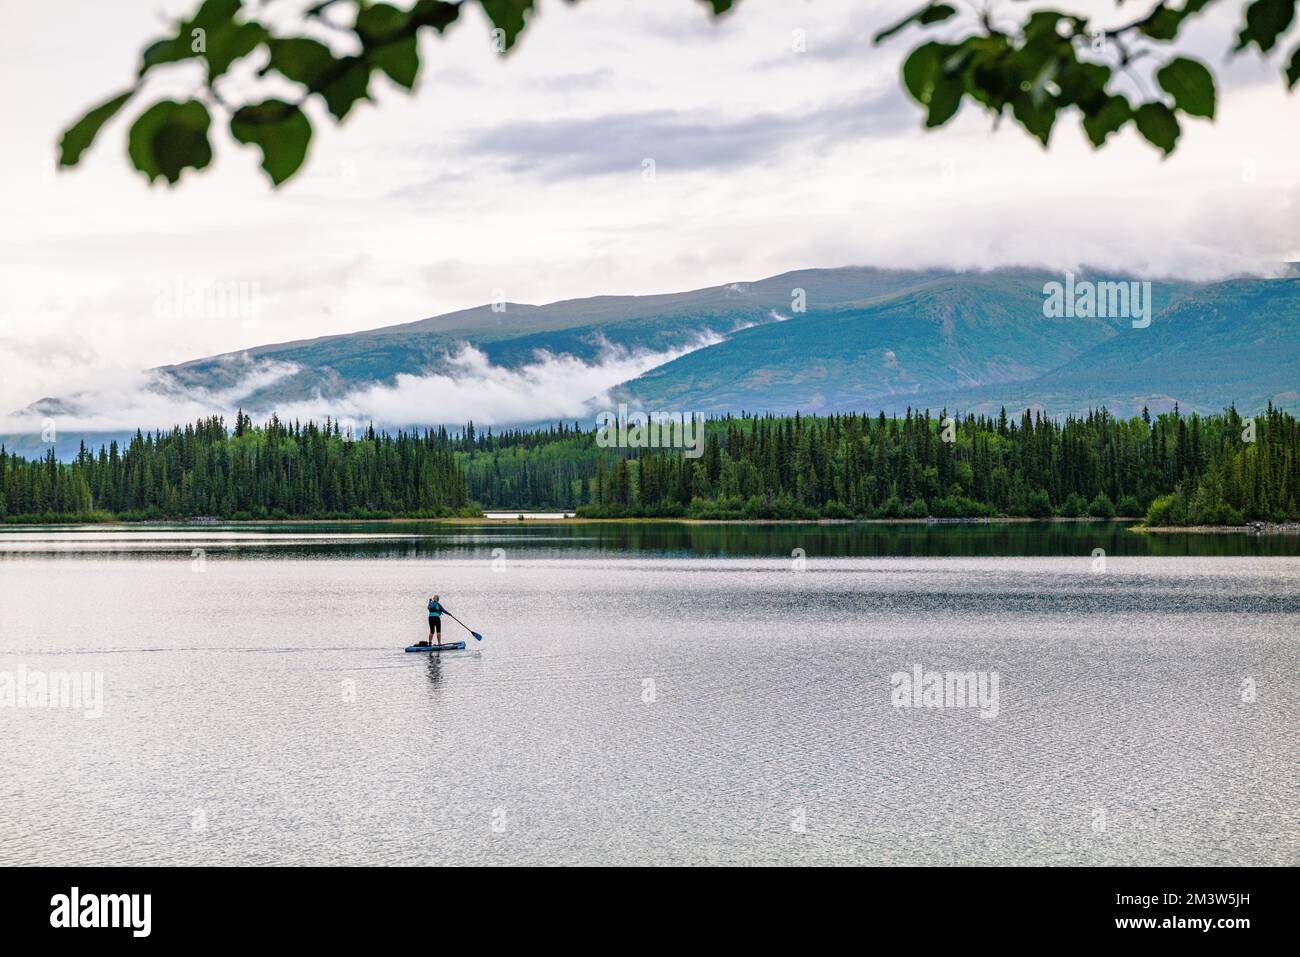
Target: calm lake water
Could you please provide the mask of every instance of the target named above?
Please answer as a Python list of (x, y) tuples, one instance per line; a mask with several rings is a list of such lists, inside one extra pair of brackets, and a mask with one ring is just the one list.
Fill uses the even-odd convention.
[[(878, 863), (1300, 864), (1300, 536), (1136, 535), (1117, 525), (443, 525), (440, 524), (0, 529), (0, 683), (81, 672), (102, 679), (102, 700), (79, 699), (74, 707), (0, 706), (0, 864)], [(973, 707), (895, 707), (899, 678), (917, 667), (997, 679), (996, 714)], [(486, 639), (437, 658), (401, 651), (427, 631), (423, 604), (431, 592)], [(446, 636), (469, 637), (448, 619)]]

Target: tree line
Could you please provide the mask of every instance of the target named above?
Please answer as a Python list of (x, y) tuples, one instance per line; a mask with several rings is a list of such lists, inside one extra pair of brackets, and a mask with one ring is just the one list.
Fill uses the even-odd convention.
[(274, 416), (259, 428), (241, 410), (231, 431), (219, 416), (166, 432), (138, 433), (122, 447), (115, 441), (93, 453), (83, 443), (71, 463), (59, 463), (52, 449), (42, 460), (25, 460), (0, 448), (0, 514), (13, 520), (104, 519), (142, 520), (207, 516), (232, 520), (409, 516), (434, 518), (472, 512), (463, 472), (457, 465), (448, 431), (376, 433), (372, 427), (355, 439), (343, 432), (337, 422), (285, 424)]
[(1039, 414), (953, 415), (910, 410), (901, 418), (850, 413), (821, 416), (724, 416), (707, 420), (702, 454), (693, 459), (672, 448), (602, 448), (594, 430), (565, 422), (546, 428), (480, 432), (472, 423), (459, 430), (344, 433), (338, 423), (283, 423), (275, 416), (259, 427), (241, 410), (231, 430), (219, 416), (89, 451), (84, 444), (73, 461), (25, 459), (0, 447), (0, 518), (27, 521), (212, 517), (227, 519), (442, 517), (481, 514), (481, 509), (573, 509), (588, 517), (684, 517), (714, 519), (901, 518), (1144, 516), (1150, 524), (1181, 525), (1300, 520), (1300, 426), (1294, 416), (1271, 407), (1258, 417), (1244, 418), (1232, 407), (1220, 415), (1169, 413), (1118, 419), (1103, 409), (1059, 421)]
[(1185, 415), (1176, 407), (1169, 413), (1120, 419), (1103, 409), (1059, 421), (1037, 413), (955, 416), (910, 410), (900, 418), (852, 413), (823, 416), (725, 416), (707, 421), (703, 455), (691, 460), (678, 449), (603, 449), (577, 426), (476, 436), (471, 429), (452, 441), (466, 467), (472, 498), (495, 508), (572, 508), (589, 517), (684, 517), (726, 519), (851, 518), (1147, 516), (1155, 525), (1239, 524), (1247, 520), (1297, 520), (1300, 497), (1300, 435), (1295, 417), (1271, 407), (1262, 416), (1246, 419), (1234, 407), (1217, 416)]

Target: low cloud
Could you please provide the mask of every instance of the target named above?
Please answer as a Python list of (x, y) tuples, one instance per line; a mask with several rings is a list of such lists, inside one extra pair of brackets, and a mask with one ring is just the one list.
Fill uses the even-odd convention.
[(269, 361), (254, 361), (243, 355), (226, 360), (223, 378), (231, 384), (217, 388), (181, 387), (170, 375), (154, 370), (141, 372), (101, 371), (90, 384), (83, 383), (75, 393), (43, 400), (0, 418), (0, 431), (12, 434), (42, 433), (50, 421), (60, 433), (127, 431), (165, 429), (216, 414), (232, 417), (246, 395), (276, 384), (300, 371), (298, 365)]
[(706, 333), (686, 347), (665, 351), (632, 351), (607, 344), (596, 361), (587, 362), (573, 356), (539, 351), (531, 363), (515, 367), (495, 366), (482, 351), (469, 345), (448, 358), (446, 371), (420, 375), (398, 375), (392, 384), (373, 384), (335, 400), (319, 399), (280, 407), (281, 418), (322, 420), (326, 416), (392, 426), (461, 424), (471, 420), (481, 426), (508, 426), (587, 417), (609, 404), (609, 390), (692, 351), (721, 341), (723, 337)]
[(468, 344), (447, 356), (441, 371), (398, 375), (392, 383), (366, 383), (338, 398), (318, 397), (257, 408), (248, 398), (305, 371), (298, 365), (237, 355), (225, 359), (216, 377), (227, 384), (220, 387), (182, 386), (171, 374), (155, 371), (130, 374), (107, 374), (68, 397), (43, 400), (0, 420), (0, 433), (21, 434), (41, 433), (51, 421), (61, 434), (166, 429), (218, 414), (230, 421), (240, 407), (261, 419), (274, 412), (280, 419), (323, 422), (326, 418), (387, 427), (459, 425), (471, 420), (483, 426), (508, 426), (587, 417), (609, 404), (609, 390), (692, 351), (720, 342), (725, 337), (707, 330), (682, 347), (662, 351), (632, 350), (605, 342), (594, 362), (538, 350), (532, 361), (516, 367), (495, 366), (484, 352)]

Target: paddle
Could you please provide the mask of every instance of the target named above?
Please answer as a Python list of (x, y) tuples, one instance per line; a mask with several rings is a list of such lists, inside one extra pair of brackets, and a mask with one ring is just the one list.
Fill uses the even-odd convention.
[(462, 622), (443, 606), (443, 610), (445, 613), (468, 631), (469, 631), (476, 641), (482, 641), (483, 637), (481, 634), (471, 629)]

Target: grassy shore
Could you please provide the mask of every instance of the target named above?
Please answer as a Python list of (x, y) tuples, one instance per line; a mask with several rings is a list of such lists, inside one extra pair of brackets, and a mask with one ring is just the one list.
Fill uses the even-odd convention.
[(1300, 534), (1300, 523), (1272, 523), (1258, 522), (1231, 526), (1209, 526), (1205, 525), (1189, 526), (1154, 526), (1136, 525), (1130, 529), (1135, 532), (1156, 534), (1167, 533), (1197, 533), (1210, 534), (1231, 532), (1253, 534)]
[(1144, 526), (1137, 516), (1108, 518), (1084, 517), (1014, 517), (833, 519), (705, 519), (678, 517), (638, 517), (598, 518), (539, 515), (534, 512), (523, 519), (498, 514), (493, 516), (344, 518), (234, 519), (125, 519), (101, 516), (93, 519), (52, 517), (49, 521), (5, 521), (4, 527), (25, 528), (76, 525), (135, 527), (160, 525), (198, 528), (220, 526), (301, 526), (428, 524), (459, 526), (535, 524), (602, 525), (652, 525), (665, 524), (755, 527), (783, 525), (857, 526), (917, 526), (1047, 524), (1104, 524), (1127, 523), (1130, 531), (1155, 534), (1182, 532), (1209, 533), (1300, 533), (1300, 524), (1279, 524), (1260, 523), (1238, 526)]
[(514, 515), (449, 516), (437, 519), (395, 516), (376, 519), (130, 519), (107, 518), (85, 519), (68, 516), (46, 520), (6, 520), (4, 526), (12, 528), (38, 528), (50, 525), (181, 525), (194, 528), (220, 527), (226, 525), (407, 525), (415, 523), (439, 525), (517, 525), (521, 524), (610, 525), (1023, 525), (1039, 523), (1058, 524), (1108, 524), (1123, 520), (1132, 523), (1140, 518), (1118, 516), (1113, 519), (1051, 517), (1039, 519), (1010, 516), (1003, 518), (939, 519), (719, 519), (661, 518), (628, 518), (604, 519), (573, 516), (531, 514), (521, 520)]

